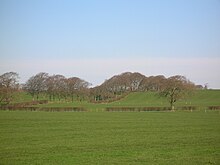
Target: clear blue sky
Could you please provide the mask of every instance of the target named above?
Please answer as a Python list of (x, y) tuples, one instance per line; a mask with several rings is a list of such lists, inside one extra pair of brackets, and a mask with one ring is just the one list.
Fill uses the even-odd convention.
[(21, 79), (25, 80), (30, 76), (38, 72), (43, 71), (56, 74), (58, 72), (67, 76), (78, 76), (86, 79), (97, 85), (113, 74), (117, 74), (124, 71), (139, 71), (146, 75), (161, 74), (168, 76), (175, 74), (182, 74), (199, 84), (209, 83), (211, 87), (220, 88), (220, 70), (220, 23), (220, 0), (108, 0), (30, 0), (0, 0), (0, 73), (12, 70), (19, 72)]

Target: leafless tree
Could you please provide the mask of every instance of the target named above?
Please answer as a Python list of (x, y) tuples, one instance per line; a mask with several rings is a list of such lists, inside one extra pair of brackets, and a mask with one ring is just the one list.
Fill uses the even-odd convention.
[(121, 97), (124, 95), (125, 95), (130, 92), (137, 91), (138, 91), (140, 83), (144, 78), (145, 76), (141, 74), (136, 72), (134, 73), (128, 72), (123, 73), (118, 75), (116, 75), (107, 80), (102, 84), (99, 86), (95, 87), (90, 90), (90, 95), (93, 95), (94, 99), (94, 100), (98, 101), (113, 100)]
[(111, 78), (110, 79), (105, 81), (102, 85), (103, 86), (109, 91), (113, 92), (116, 95), (120, 95), (126, 92), (135, 91), (137, 91), (139, 87), (140, 83), (144, 78), (145, 76), (139, 73), (136, 73), (126, 72), (119, 75), (116, 75)]
[(169, 77), (166, 81), (164, 88), (160, 93), (161, 95), (166, 97), (168, 100), (170, 104), (171, 110), (175, 111), (174, 110), (174, 103), (178, 101), (179, 99), (183, 98), (189, 94), (195, 87), (195, 85), (185, 77), (183, 76), (177, 75), (175, 76)]
[(45, 92), (46, 92), (47, 88), (47, 83), (48, 73), (40, 72), (42, 73), (39, 73), (34, 76), (33, 76), (30, 78), (28, 80), (25, 84), (24, 87), (25, 90), (32, 95), (33, 99), (34, 99), (35, 95), (38, 101), (39, 97), (39, 94)]
[(19, 86), (18, 81), (18, 73), (14, 72), (8, 72), (6, 73), (5, 73), (1, 75), (0, 76), (0, 104), (8, 104), (12, 101), (14, 92), (18, 90)]
[(58, 98), (60, 102), (61, 98), (65, 98), (66, 100), (67, 96), (67, 87), (66, 78), (62, 75), (53, 75), (53, 86), (54, 84), (53, 89), (54, 94), (55, 94)]
[(82, 96), (83, 97), (88, 91), (87, 92), (88, 86), (91, 84), (89, 83), (88, 82), (77, 77), (72, 77), (70, 78), (69, 78), (66, 80), (67, 84), (67, 91), (71, 98), (71, 99), (73, 103), (74, 95), (78, 96), (76, 97), (78, 98)]
[(136, 72), (132, 74), (131, 74), (129, 78), (128, 77), (130, 86), (131, 91), (138, 91), (140, 84), (145, 77), (145, 76), (137, 72)]
[(159, 92), (159, 91), (163, 90), (166, 80), (166, 78), (162, 75), (157, 75), (159, 76), (154, 76), (146, 77), (143, 79), (142, 80), (140, 83), (139, 88), (140, 91), (155, 91)]
[(51, 101), (53, 100), (51, 99), (55, 100), (56, 93), (55, 92), (55, 75), (51, 76), (49, 76), (46, 81), (46, 84), (47, 88), (46, 93), (48, 94), (50, 102)]

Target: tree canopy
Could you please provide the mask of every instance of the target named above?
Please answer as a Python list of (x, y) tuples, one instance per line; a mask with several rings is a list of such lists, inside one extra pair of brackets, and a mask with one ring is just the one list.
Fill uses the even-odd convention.
[(185, 77), (180, 75), (176, 75), (176, 76), (169, 77), (165, 82), (164, 87), (160, 92), (161, 95), (166, 97), (168, 100), (170, 104), (171, 110), (174, 110), (174, 103), (181, 99), (185, 97), (191, 92), (195, 89), (195, 85), (189, 80)]
[[(140, 73), (136, 72), (127, 72), (117, 75), (115, 75), (104, 82), (101, 85), (89, 88), (92, 84), (80, 78), (74, 76), (67, 78), (65, 76), (57, 74), (51, 75), (44, 72), (39, 73), (30, 77), (24, 85), (22, 89), (26, 91), (35, 99), (39, 99), (39, 95), (43, 95), (47, 96), (50, 101), (57, 99), (60, 100), (67, 100), (71, 101), (78, 100), (84, 100), (86, 99), (95, 102), (100, 101), (98, 102), (113, 101), (119, 99), (124, 96), (131, 92), (137, 92), (135, 91), (143, 92), (154, 91), (160, 93), (160, 95), (166, 97), (170, 103), (171, 109), (174, 109), (175, 102), (184, 97), (191, 91), (197, 87), (202, 88), (201, 84), (197, 86), (185, 77), (180, 75), (172, 76), (167, 78), (163, 75), (153, 76), (148, 77)], [(2, 102), (9, 103), (12, 98), (12, 93), (19, 88), (18, 78), (18, 74), (15, 72), (8, 72), (0, 76), (0, 101)]]
[(19, 88), (18, 80), (19, 76), (18, 78), (18, 73), (14, 72), (8, 72), (6, 73), (5, 73), (1, 75), (0, 76), (0, 104), (8, 104), (12, 101), (13, 97), (13, 93)]

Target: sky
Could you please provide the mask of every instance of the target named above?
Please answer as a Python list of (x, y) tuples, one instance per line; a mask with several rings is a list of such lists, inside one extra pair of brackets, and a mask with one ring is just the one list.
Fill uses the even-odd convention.
[(112, 0), (14, 0), (0, 0), (0, 74), (10, 71), (18, 72), (20, 76), (20, 82), (24, 82), (32, 76), (40, 72), (46, 72), (50, 74), (61, 74), (67, 77), (79, 77), (88, 81), (94, 86), (100, 84), (112, 76), (124, 72), (139, 72), (147, 76), (158, 75), (164, 75), (167, 77), (174, 75), (182, 75), (186, 77), (197, 84), (203, 85), (208, 83), (208, 87), (220, 89), (220, 0)]

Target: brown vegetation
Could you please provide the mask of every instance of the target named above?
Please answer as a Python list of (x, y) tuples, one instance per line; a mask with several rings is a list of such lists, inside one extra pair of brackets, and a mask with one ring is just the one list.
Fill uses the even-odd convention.
[(1, 75), (0, 76), (0, 105), (6, 105), (10, 103), (12, 101), (14, 92), (15, 92), (19, 89), (18, 78), (18, 74), (15, 72), (9, 72), (5, 73)]
[[(135, 73), (127, 72), (114, 76), (107, 80), (103, 84), (89, 89), (90, 83), (82, 79), (77, 77), (73, 77), (67, 78), (62, 75), (50, 75), (47, 73), (41, 72), (29, 78), (27, 82), (24, 84), (22, 89), (28, 92), (34, 99), (38, 100), (40, 95), (48, 96), (48, 100), (52, 101), (55, 100), (59, 100), (72, 101), (76, 100), (81, 101), (86, 99), (96, 103), (105, 102), (109, 102), (114, 101), (120, 99), (125, 96), (131, 92), (140, 91), (144, 92), (153, 91), (159, 92), (162, 96), (167, 97), (170, 104), (171, 109), (174, 110), (174, 103), (180, 99), (186, 96), (191, 91), (197, 87), (185, 77), (180, 75), (174, 76), (167, 78), (162, 75), (146, 77), (146, 76), (136, 72)], [(18, 89), (19, 85), (17, 82), (18, 74), (14, 72), (10, 72), (4, 74), (0, 76), (0, 104), (9, 104), (12, 99), (13, 93)]]

